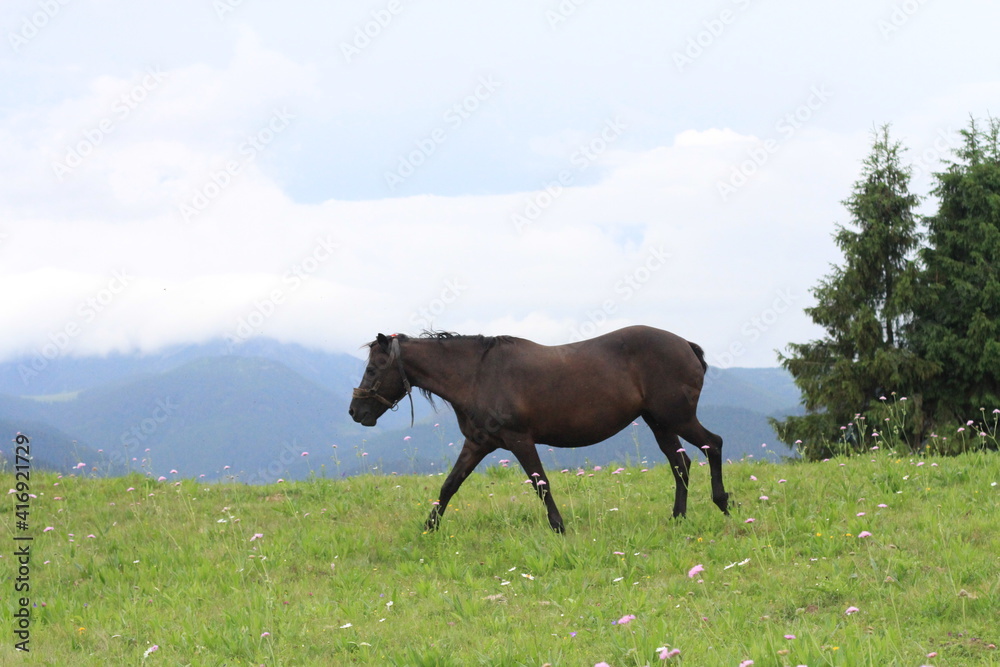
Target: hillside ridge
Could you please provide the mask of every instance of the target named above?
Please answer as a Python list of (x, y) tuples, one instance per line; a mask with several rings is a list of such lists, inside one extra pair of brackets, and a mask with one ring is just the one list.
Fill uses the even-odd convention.
[[(0, 365), (0, 421), (8, 430), (33, 428), (40, 462), (63, 471), (81, 461), (105, 475), (141, 469), (158, 476), (177, 470), (178, 474), (215, 479), (234, 475), (247, 481), (272, 481), (278, 477), (301, 478), (311, 473), (340, 476), (378, 469), (394, 472), (434, 473), (449, 469), (463, 440), (449, 407), (438, 402), (437, 412), (426, 400), (415, 399), (416, 423), (411, 430), (408, 414), (386, 413), (375, 428), (360, 427), (346, 415), (351, 391), (363, 369), (363, 362), (352, 355), (327, 353), (265, 339), (234, 348), (221, 342), (174, 348), (161, 354), (57, 359), (25, 388), (18, 371), (28, 360), (11, 360)], [(797, 411), (797, 389), (783, 369), (712, 369), (707, 375), (698, 413), (704, 424), (725, 438), (725, 456), (734, 460), (748, 456), (778, 460), (793, 453), (777, 442), (766, 418)], [(568, 467), (623, 461), (661, 463), (663, 458), (647, 428), (641, 424), (595, 446), (566, 451), (539, 445), (544, 464)], [(60, 400), (44, 400), (43, 388)], [(504, 457), (498, 453), (487, 459), (489, 465)]]

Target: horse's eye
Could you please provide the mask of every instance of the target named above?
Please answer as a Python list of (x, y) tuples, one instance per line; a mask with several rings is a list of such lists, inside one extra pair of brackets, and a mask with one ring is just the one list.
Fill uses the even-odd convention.
[(374, 370), (370, 367), (365, 370), (365, 374), (366, 376), (370, 376), (374, 374)]

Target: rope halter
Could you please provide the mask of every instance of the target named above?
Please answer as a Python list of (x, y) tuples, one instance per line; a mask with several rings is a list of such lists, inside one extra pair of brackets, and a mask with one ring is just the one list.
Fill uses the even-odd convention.
[(375, 399), (389, 409), (395, 411), (403, 398), (409, 398), (411, 409), (411, 428), (414, 423), (414, 409), (412, 397), (412, 387), (406, 375), (401, 354), (399, 339), (394, 334), (391, 338), (389, 349), (389, 357), (387, 367), (392, 366), (394, 361), (402, 379), (405, 392), (400, 398), (393, 402), (377, 393), (385, 377), (379, 379), (368, 388), (355, 388), (352, 394), (353, 398), (362, 399)]

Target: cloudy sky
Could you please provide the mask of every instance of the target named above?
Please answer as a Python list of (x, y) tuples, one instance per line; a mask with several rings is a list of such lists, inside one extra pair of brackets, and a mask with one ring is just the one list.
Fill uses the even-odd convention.
[(379, 331), (417, 333), (428, 326), (465, 333), (514, 334), (557, 345), (639, 322), (671, 330), (706, 347), (711, 364), (773, 367), (776, 349), (819, 334), (801, 310), (810, 304), (809, 289), (840, 258), (830, 238), (877, 124), (891, 123), (915, 167), (914, 189), (923, 194), (969, 118), (997, 112), (1000, 84), (996, 38), (1000, 6), (987, 0), (849, 0), (821, 3), (781, 0), (719, 0), (701, 3), (589, 0), (270, 2), (263, 0), (177, 0), (166, 4), (109, 0), (4, 0), (0, 9), (0, 358), (155, 351), (169, 345), (262, 335), (332, 351), (354, 352)]

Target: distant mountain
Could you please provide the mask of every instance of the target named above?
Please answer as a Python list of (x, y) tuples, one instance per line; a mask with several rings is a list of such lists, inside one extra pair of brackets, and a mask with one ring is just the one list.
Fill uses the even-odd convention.
[(209, 479), (226, 475), (226, 469), (248, 473), (267, 469), (273, 461), (289, 457), (285, 449), (291, 448), (297, 457), (305, 446), (330, 442), (343, 435), (344, 419), (335, 417), (333, 408), (344, 404), (345, 397), (309, 381), (282, 364), (267, 359), (227, 356), (195, 360), (177, 369), (81, 391), (74, 400), (44, 404), (47, 422), (64, 431), (75, 433), (80, 440), (104, 450), (103, 460), (136, 469), (148, 459), (150, 470), (159, 475), (176, 468), (182, 476), (206, 475)]
[[(0, 385), (9, 395), (0, 395), (0, 427), (12, 435), (18, 430), (30, 434), (37, 465), (67, 471), (84, 461), (87, 471), (116, 475), (128, 469), (142, 469), (154, 475), (217, 478), (233, 476), (245, 481), (273, 481), (279, 477), (300, 478), (311, 473), (328, 476), (347, 475), (374, 469), (388, 473), (434, 473), (449, 470), (463, 441), (450, 407), (437, 400), (438, 412), (422, 397), (414, 396), (416, 424), (410, 429), (409, 405), (404, 402), (396, 413), (387, 413), (373, 429), (357, 425), (346, 415), (351, 393), (364, 364), (350, 355), (330, 354), (269, 340), (254, 340), (233, 349), (222, 342), (173, 349), (159, 355), (118, 355), (102, 358), (56, 359), (23, 384), (24, 370), (32, 360), (16, 360), (0, 365)], [(724, 456), (733, 459), (749, 456), (779, 459), (793, 453), (777, 442), (766, 417), (795, 413), (799, 394), (787, 373), (779, 369), (710, 369), (698, 413), (704, 425), (724, 438)], [(566, 468), (620, 461), (662, 463), (664, 459), (647, 427), (639, 425), (595, 446), (579, 449), (539, 448), (545, 465)], [(486, 463), (510, 457), (508, 452), (496, 452)], [(692, 446), (691, 457), (704, 460)]]
[(238, 345), (223, 341), (171, 347), (156, 354), (113, 354), (101, 357), (57, 357), (51, 360), (37, 356), (0, 362), (0, 394), (19, 396), (53, 395), (99, 387), (107, 384), (170, 371), (197, 359), (227, 357), (258, 357), (280, 362), (305, 378), (334, 391), (349, 394), (363, 370), (363, 363), (356, 358), (346, 354), (331, 354), (309, 349), (297, 344), (254, 338)]
[[(63, 471), (75, 469), (79, 462), (97, 461), (100, 455), (93, 449), (75, 440), (69, 435), (44, 422), (29, 420), (12, 421), (7, 419), (0, 419), (0, 434), (9, 435), (11, 441), (19, 432), (30, 436), (29, 446), (32, 459), (32, 469)], [(0, 460), (10, 470), (13, 463), (13, 446), (0, 450)], [(113, 474), (119, 474), (123, 470), (113, 470)]]
[(769, 415), (780, 413), (793, 413), (799, 410), (800, 392), (789, 373), (782, 368), (738, 368), (720, 369), (711, 366), (706, 375), (705, 383), (699, 405), (727, 406), (742, 407)]

